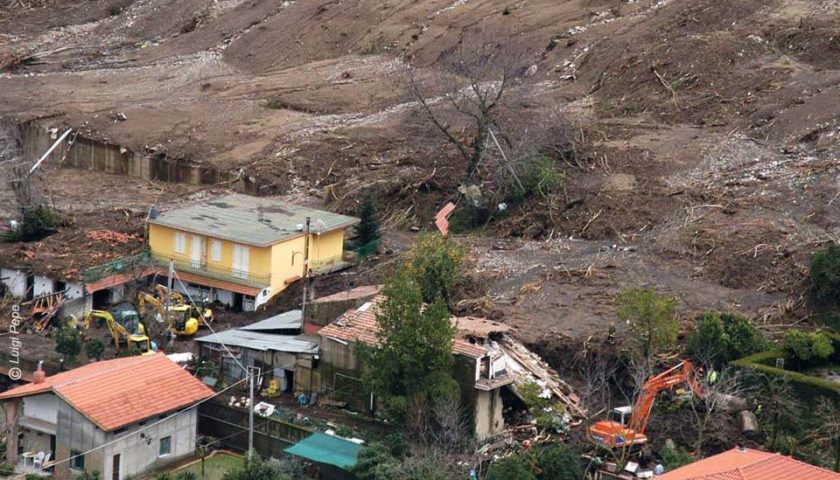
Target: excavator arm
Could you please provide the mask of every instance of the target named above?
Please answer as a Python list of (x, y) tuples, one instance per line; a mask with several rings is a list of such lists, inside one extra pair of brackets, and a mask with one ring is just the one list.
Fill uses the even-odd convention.
[(658, 394), (664, 390), (669, 390), (681, 384), (687, 384), (694, 393), (701, 397), (705, 394), (698, 380), (698, 372), (690, 361), (685, 360), (658, 375), (649, 378), (645, 383), (634, 405), (629, 426), (635, 432), (644, 434), (652, 411), (653, 404)]

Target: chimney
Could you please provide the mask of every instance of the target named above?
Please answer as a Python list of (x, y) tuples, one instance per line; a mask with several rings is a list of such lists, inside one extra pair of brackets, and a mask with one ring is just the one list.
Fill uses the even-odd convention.
[(43, 361), (39, 361), (37, 366), (37, 370), (33, 373), (33, 383), (37, 384), (45, 382), (46, 375), (42, 367)]

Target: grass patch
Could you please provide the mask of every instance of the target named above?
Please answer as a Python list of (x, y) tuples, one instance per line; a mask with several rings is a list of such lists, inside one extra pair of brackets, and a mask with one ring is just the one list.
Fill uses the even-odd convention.
[(201, 474), (201, 460), (181, 468), (171, 473), (176, 475), (181, 472), (190, 471), (194, 473), (197, 479), (204, 480), (221, 480), (225, 473), (244, 464), (244, 460), (242, 457), (228, 453), (220, 452), (205, 458), (205, 473), (203, 478)]

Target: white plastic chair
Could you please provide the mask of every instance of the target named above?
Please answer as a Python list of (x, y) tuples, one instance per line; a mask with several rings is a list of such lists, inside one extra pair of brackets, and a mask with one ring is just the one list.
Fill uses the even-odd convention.
[(41, 462), (38, 462), (37, 458), (34, 462), (34, 466), (39, 469), (43, 469), (44, 467), (48, 465), (51, 457), (51, 452), (47, 452), (43, 458)]
[(35, 456), (33, 459), (33, 466), (40, 469), (43, 464), (46, 453), (42, 451), (39, 451)]

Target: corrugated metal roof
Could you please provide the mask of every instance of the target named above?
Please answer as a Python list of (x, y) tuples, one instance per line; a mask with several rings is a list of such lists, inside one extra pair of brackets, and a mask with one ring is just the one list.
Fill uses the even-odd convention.
[(302, 314), (301, 310), (291, 310), (265, 319), (246, 326), (239, 327), (239, 330), (254, 331), (284, 330), (289, 329), (300, 329), (302, 326)]
[(270, 350), (282, 352), (315, 354), (319, 351), (317, 344), (303, 339), (298, 336), (282, 335), (250, 331), (246, 331), (239, 329), (231, 329), (195, 339), (198, 342), (216, 344), (224, 344), (230, 347), (238, 347), (261, 351), (266, 351)]
[(297, 227), (304, 224), (307, 216), (311, 218), (310, 230), (314, 233), (322, 233), (350, 226), (359, 222), (357, 218), (301, 206), (266, 197), (255, 197), (239, 194), (234, 194), (184, 207), (163, 212), (149, 223), (256, 246), (267, 246), (304, 234)]

